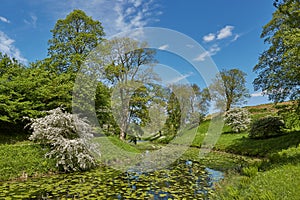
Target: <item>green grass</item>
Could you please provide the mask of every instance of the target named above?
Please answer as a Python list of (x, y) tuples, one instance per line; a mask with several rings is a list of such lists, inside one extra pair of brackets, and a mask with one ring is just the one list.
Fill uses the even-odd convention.
[(219, 184), (219, 187), (214, 199), (257, 199), (276, 200), (278, 199), (295, 200), (299, 199), (300, 195), (299, 184), (300, 186), (300, 147), (290, 147), (290, 148), (279, 151), (268, 156), (268, 158), (260, 162), (250, 165), (249, 167), (243, 168), (241, 174), (228, 174), (225, 180)]
[[(227, 126), (223, 127), (222, 133), (212, 151), (204, 157), (199, 157), (199, 152), (207, 131), (211, 121), (207, 120), (199, 126), (197, 133), (191, 145), (193, 148), (188, 149), (182, 157), (183, 159), (200, 160), (206, 166), (215, 169), (220, 170), (226, 173), (224, 181), (220, 183), (216, 192), (212, 199), (264, 199), (268, 200), (287, 199), (299, 199), (300, 195), (299, 184), (300, 186), (300, 131), (290, 131), (281, 136), (265, 139), (249, 139), (247, 131), (237, 134), (231, 132), (231, 128)], [(262, 108), (258, 107), (252, 109), (252, 119), (256, 119), (275, 113), (270, 111), (269, 108)], [(185, 137), (190, 136), (187, 133)], [(272, 105), (264, 105), (269, 107)]]
[(55, 166), (55, 161), (45, 158), (44, 155), (48, 149), (43, 149), (40, 145), (36, 144), (28, 143), (22, 143), (18, 143), (14, 145), (10, 145), (6, 144), (4, 145), (0, 145), (0, 181), (18, 178), (34, 176), (38, 176), (42, 174), (47, 174), (56, 171)]
[(195, 160), (199, 162), (200, 162), (207, 167), (224, 172), (230, 170), (240, 168), (241, 165), (248, 165), (250, 161), (252, 160), (248, 158), (243, 156), (231, 154), (229, 153), (212, 151), (204, 156), (204, 157), (199, 155), (200, 151), (200, 148), (196, 148), (190, 147), (181, 157), (181, 159), (188, 160)]
[(0, 145), (3, 144), (14, 144), (18, 142), (20, 142), (26, 140), (27, 140), (28, 137), (29, 136), (23, 133), (19, 134), (8, 135), (10, 134), (3, 134), (0, 129), (1, 134), (0, 132)]
[(128, 143), (124, 141), (121, 141), (119, 138), (111, 136), (109, 137), (99, 137), (95, 138), (95, 142), (99, 144), (99, 150), (101, 154), (99, 157), (97, 154), (97, 158), (101, 163), (112, 166), (121, 170), (124, 170), (126, 167), (131, 165), (134, 161), (137, 156), (140, 155), (140, 150), (136, 148)]
[(223, 134), (220, 138), (218, 142), (215, 147), (216, 150), (225, 151), (231, 153), (242, 155), (258, 157), (265, 157), (273, 153), (275, 153), (288, 148), (297, 146), (300, 142), (300, 132), (292, 132), (285, 135), (280, 136), (272, 138), (264, 139), (256, 140), (258, 139), (252, 139), (248, 138), (247, 133), (237, 134)]
[(128, 152), (139, 153), (140, 151), (134, 146), (126, 142), (121, 140), (118, 138), (114, 136), (109, 136), (105, 137), (99, 137), (95, 138), (95, 142), (96, 141), (100, 144), (100, 148), (102, 148), (101, 146), (109, 148), (107, 147), (109, 147), (113, 145), (118, 148), (120, 148), (120, 149)]
[[(15, 144), (4, 144), (0, 145), (0, 181), (4, 181), (14, 179), (39, 176), (47, 174), (54, 172), (58, 172), (55, 166), (55, 161), (51, 159), (45, 158), (45, 153), (47, 153), (48, 149), (44, 148), (40, 145), (27, 141), (22, 142), (18, 142)], [(137, 148), (127, 143), (122, 141), (115, 137), (107, 137), (103, 138), (97, 138), (96, 141), (100, 143), (100, 148), (103, 158), (118, 158), (123, 155), (116, 155), (115, 152), (119, 151), (132, 153), (135, 154), (141, 152)]]
[(289, 164), (283, 165), (272, 169), (267, 171), (259, 172), (255, 173), (252, 177), (235, 175), (235, 177), (225, 181), (221, 185), (214, 199), (258, 199), (275, 200), (279, 199), (294, 200), (298, 200), (300, 196), (299, 183), (300, 185), (300, 165), (299, 163), (295, 165)]

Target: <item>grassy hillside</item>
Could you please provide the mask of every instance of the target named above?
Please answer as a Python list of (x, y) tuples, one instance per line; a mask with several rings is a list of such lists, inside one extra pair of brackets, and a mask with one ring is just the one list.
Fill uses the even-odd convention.
[[(214, 148), (218, 152), (224, 152), (245, 156), (252, 161), (241, 164), (238, 169), (227, 173), (225, 179), (220, 183), (216, 194), (213, 199), (295, 199), (299, 199), (300, 195), (298, 188), (300, 184), (299, 172), (300, 172), (300, 130), (286, 130), (287, 134), (273, 138), (263, 139), (250, 139), (247, 131), (239, 134), (222, 134)], [(276, 105), (272, 104), (268, 104), (246, 107), (251, 114), (252, 119), (254, 120), (267, 115), (276, 115), (278, 111), (278, 107), (281, 107), (292, 104), (290, 102), (287, 102)], [(224, 127), (223, 132), (226, 129), (229, 127)]]

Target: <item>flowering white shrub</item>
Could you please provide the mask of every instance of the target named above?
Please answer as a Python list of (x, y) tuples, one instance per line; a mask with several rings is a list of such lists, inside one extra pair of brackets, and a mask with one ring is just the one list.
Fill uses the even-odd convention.
[(233, 131), (237, 133), (241, 133), (240, 132), (248, 129), (251, 121), (250, 114), (247, 109), (239, 108), (233, 108), (235, 109), (231, 109), (225, 113), (225, 123), (230, 126), (231, 126)]
[(92, 131), (92, 127), (85, 121), (81, 119), (76, 115), (64, 112), (61, 108), (57, 108), (46, 112), (50, 115), (35, 119), (31, 119), (30, 127), (33, 131), (33, 132), (29, 139), (35, 142), (38, 142), (42, 144), (50, 145), (50, 151), (45, 156), (56, 159), (56, 165), (60, 170), (67, 171), (74, 171), (85, 170), (95, 166), (96, 162), (94, 157), (91, 152), (95, 151), (98, 149), (96, 144), (92, 143), (91, 139), (93, 136)]

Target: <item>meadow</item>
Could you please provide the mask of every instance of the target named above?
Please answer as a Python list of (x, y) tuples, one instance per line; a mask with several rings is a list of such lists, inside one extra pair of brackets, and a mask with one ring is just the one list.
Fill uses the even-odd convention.
[[(297, 188), (300, 184), (300, 146), (300, 131), (292, 130), (280, 136), (266, 139), (249, 139), (247, 131), (234, 134), (229, 126), (223, 126), (223, 132), (212, 150), (205, 157), (199, 157), (202, 143), (211, 121), (207, 119), (198, 127), (187, 131), (179, 136), (175, 141), (180, 146), (180, 141), (184, 143), (185, 139), (194, 136), (193, 141), (188, 149), (180, 157), (172, 170), (164, 170), (147, 174), (131, 174), (131, 176), (140, 178), (135, 180), (128, 179), (128, 174), (113, 169), (102, 164), (94, 170), (85, 172), (77, 172), (65, 174), (58, 171), (53, 160), (43, 157), (48, 147), (27, 141), (14, 141), (8, 139), (0, 145), (0, 183), (1, 197), (9, 198), (56, 198), (61, 197), (74, 198), (78, 197), (100, 198), (101, 194), (115, 198), (114, 194), (121, 194), (119, 199), (133, 198), (138, 199), (149, 198), (164, 199), (189, 197), (188, 192), (193, 197), (198, 180), (185, 173), (186, 165), (181, 163), (188, 161), (194, 162), (194, 177), (209, 178), (207, 168), (223, 172), (223, 178), (211, 186), (208, 182), (202, 181), (205, 187), (196, 190), (199, 194), (198, 198), (223, 199), (298, 199), (300, 192)], [(154, 151), (163, 147), (165, 145), (155, 142), (141, 141), (134, 145), (120, 140), (112, 136), (107, 138), (97, 138), (96, 141), (104, 147), (112, 146), (112, 149), (102, 149), (102, 160), (116, 160), (120, 157), (108, 152), (114, 151), (113, 146), (127, 152), (138, 154), (147, 151)], [(256, 118), (264, 113), (270, 115), (271, 106), (267, 110), (256, 107), (251, 107), (252, 117)], [(175, 174), (183, 174), (182, 179), (187, 188), (179, 184), (177, 179), (173, 179)], [(61, 179), (73, 180), (77, 183), (72, 187)], [(111, 188), (110, 193), (104, 193), (105, 188)], [(156, 186), (153, 182), (162, 182)], [(204, 194), (198, 191), (206, 191)]]

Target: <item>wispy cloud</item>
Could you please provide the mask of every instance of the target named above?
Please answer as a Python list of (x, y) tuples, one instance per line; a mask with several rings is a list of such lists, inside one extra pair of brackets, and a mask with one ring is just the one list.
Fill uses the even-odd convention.
[(36, 28), (36, 24), (38, 19), (36, 15), (34, 14), (30, 14), (30, 19), (24, 19), (24, 23), (26, 23), (26, 24), (31, 26), (35, 28)]
[(118, 31), (127, 31), (136, 28), (140, 28), (145, 26), (151, 22), (156, 20), (152, 20), (163, 12), (159, 11), (154, 11), (155, 5), (154, 1), (138, 0), (131, 0), (127, 2), (125, 1), (120, 1), (114, 5), (114, 10), (117, 14), (117, 18), (114, 20), (116, 25), (115, 29)]
[(0, 21), (6, 23), (10, 23), (10, 21), (6, 18), (2, 16), (0, 16)]
[(204, 42), (209, 42), (213, 41), (216, 37), (215, 34), (211, 33), (209, 33), (209, 34), (204, 36), (203, 39)]
[(168, 81), (167, 82), (168, 85), (171, 85), (181, 81), (182, 80), (183, 80), (193, 75), (193, 74), (194, 73), (190, 72), (186, 74), (182, 74), (181, 76), (175, 77), (175, 78)]
[(232, 42), (236, 41), (241, 35), (240, 34), (236, 34), (232, 40), (230, 41)]
[(14, 46), (14, 43), (15, 41), (6, 35), (4, 32), (0, 31), (0, 52), (1, 52), (20, 61), (21, 63), (26, 64), (28, 63), (28, 60), (22, 56), (20, 50)]
[[(47, 6), (47, 12), (51, 14), (54, 18), (54, 20), (61, 18), (63, 18), (73, 10), (76, 9), (80, 9), (84, 11), (88, 16), (92, 16), (92, 18), (100, 21), (103, 26), (107, 36), (110, 36), (123, 31), (127, 31), (136, 28), (140, 28), (148, 25), (158, 20), (158, 16), (162, 14), (160, 10), (160, 6), (157, 0), (129, 0), (125, 1), (121, 0), (114, 1), (110, 0), (88, 0), (90, 1), (82, 0), (71, 1), (69, 0), (61, 1), (43, 0), (43, 7)], [(47, 3), (45, 6), (45, 1)]]
[(161, 46), (157, 49), (164, 50), (165, 50), (170, 46), (167, 44)]
[(233, 32), (232, 34), (232, 30), (234, 29), (234, 26), (230, 26), (228, 25), (226, 26), (219, 31), (217, 37), (218, 40), (224, 39), (229, 37), (232, 36)]
[(199, 55), (195, 58), (194, 57), (194, 61), (203, 61), (208, 57), (215, 55), (217, 52), (221, 50), (221, 48), (217, 45), (216, 44), (212, 46), (208, 49), (210, 50), (205, 51)]

